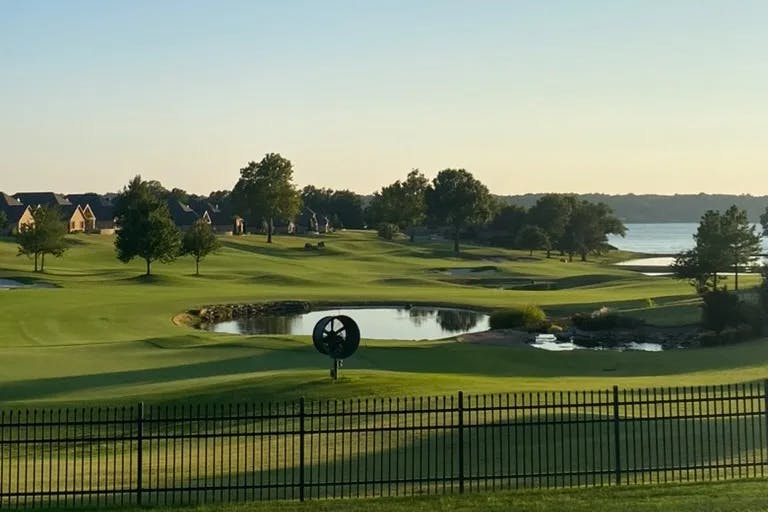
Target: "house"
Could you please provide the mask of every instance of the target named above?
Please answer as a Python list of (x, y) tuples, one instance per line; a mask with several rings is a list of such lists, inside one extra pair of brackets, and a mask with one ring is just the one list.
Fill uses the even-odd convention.
[(63, 195), (50, 192), (35, 192), (33, 193), (17, 193), (13, 197), (23, 204), (29, 207), (33, 210), (45, 206), (57, 208), (60, 212), (63, 220), (67, 223), (68, 233), (81, 232), (86, 232), (86, 217), (82, 208), (72, 202)]
[(85, 231), (90, 233), (113, 234), (115, 230), (115, 224), (114, 205), (109, 197), (100, 195), (95, 193), (87, 193), (83, 194), (70, 194), (65, 197), (72, 203), (79, 206), (84, 214), (86, 227)]
[(232, 216), (225, 214), (217, 209), (212, 208), (210, 209), (206, 209), (201, 216), (202, 219), (211, 226), (212, 230), (217, 233), (232, 234), (242, 234), (244, 230), (243, 219), (237, 216)]
[(218, 204), (214, 204), (203, 197), (190, 197), (188, 205), (207, 223), (211, 226), (213, 231), (217, 233), (241, 235), (245, 233), (245, 221), (242, 217), (233, 214), (230, 208), (220, 208)]
[(180, 230), (185, 231), (191, 228), (200, 217), (200, 215), (187, 205), (180, 202), (180, 201), (173, 199), (168, 199), (167, 204), (168, 209), (174, 223)]
[(17, 234), (21, 228), (26, 225), (34, 225), (34, 220), (31, 209), (13, 197), (0, 192), (0, 210), (5, 214), (7, 222), (6, 226), (0, 233), (5, 234)]

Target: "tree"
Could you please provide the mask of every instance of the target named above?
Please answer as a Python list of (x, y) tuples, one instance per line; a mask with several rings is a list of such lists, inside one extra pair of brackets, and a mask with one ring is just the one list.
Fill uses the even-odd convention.
[(304, 207), (317, 214), (329, 215), (333, 225), (338, 228), (360, 229), (364, 227), (364, 215), (362, 199), (359, 195), (349, 190), (335, 190), (323, 188), (317, 188), (309, 184), (301, 192), (301, 200)]
[(426, 218), (427, 207), (425, 194), (429, 183), (426, 177), (417, 169), (413, 169), (407, 176), (405, 181), (401, 185), (399, 189), (400, 199), (400, 204), (401, 226), (408, 231), (411, 243), (415, 241), (415, 230), (417, 226), (423, 223)]
[(181, 250), (181, 255), (190, 255), (194, 257), (196, 268), (196, 275), (199, 275), (199, 262), (209, 254), (218, 250), (221, 246), (220, 242), (214, 233), (210, 225), (202, 219), (198, 219), (192, 227), (183, 235)]
[(606, 248), (608, 234), (624, 236), (626, 232), (626, 228), (620, 220), (613, 215), (611, 209), (603, 203), (594, 203), (587, 201), (582, 200), (575, 202), (559, 244), (560, 248), (566, 252), (572, 261), (574, 254), (579, 254), (582, 262), (587, 260), (587, 255), (593, 252), (599, 253)]
[(724, 213), (714, 210), (707, 211), (701, 218), (697, 231), (694, 235), (695, 247), (678, 255), (673, 266), (674, 273), (678, 278), (691, 280), (699, 293), (718, 290), (721, 279), (719, 274), (726, 269), (734, 269), (736, 277), (735, 286), (738, 290), (738, 274), (741, 266), (749, 264), (759, 255), (761, 239), (749, 222), (745, 211), (732, 206)]
[(486, 186), (476, 179), (467, 171), (463, 169), (445, 169), (435, 177), (425, 193), (428, 214), (433, 221), (451, 227), (454, 244), (454, 252), (459, 254), (459, 239), (461, 230), (469, 225), (487, 222), (491, 214), (491, 197)]
[(0, 232), (2, 232), (7, 228), (8, 224), (8, 219), (6, 214), (4, 211), (0, 211)]
[(291, 219), (299, 212), (301, 203), (299, 195), (292, 181), (293, 177), (293, 168), (291, 162), (276, 153), (268, 153), (259, 163), (251, 162), (245, 167), (240, 170), (241, 176), (232, 192), (232, 198), (235, 205), (250, 217), (251, 222), (262, 220), (266, 222), (267, 230), (267, 242), (271, 244), (275, 219)]
[(517, 244), (520, 248), (529, 250), (529, 254), (532, 256), (534, 250), (538, 250), (542, 249), (547, 250), (550, 248), (550, 242), (546, 232), (538, 226), (530, 225), (524, 225), (519, 231), (517, 237)]
[(146, 276), (151, 275), (151, 263), (158, 260), (166, 263), (174, 260), (179, 253), (180, 243), (180, 234), (172, 220), (165, 202), (149, 182), (144, 181), (137, 174), (115, 199), (115, 216), (118, 229), (115, 241), (117, 256), (120, 261), (127, 263), (138, 257), (146, 262)]
[(59, 210), (53, 207), (44, 206), (36, 209), (33, 215), (35, 223), (22, 225), (17, 237), (19, 255), (26, 255), (34, 258), (34, 272), (43, 272), (45, 264), (45, 254), (51, 254), (57, 257), (61, 257), (67, 249), (65, 238), (67, 231), (67, 225), (62, 219)]
[(364, 215), (362, 199), (359, 195), (349, 190), (337, 190), (332, 193), (330, 200), (330, 207), (328, 212), (332, 215), (334, 227), (354, 229), (362, 229), (364, 226)]
[(498, 240), (501, 245), (509, 246), (513, 246), (517, 245), (517, 238), (520, 231), (527, 223), (528, 219), (528, 214), (526, 208), (516, 205), (501, 206), (491, 220), (490, 225), (491, 230), (499, 234)]
[(767, 206), (764, 212), (760, 216), (760, 222), (762, 229), (762, 233), (764, 236), (768, 236), (768, 206)]
[(672, 273), (676, 278), (688, 280), (692, 286), (696, 289), (697, 293), (702, 294), (711, 289), (717, 289), (712, 282), (713, 276), (708, 269), (703, 266), (699, 259), (699, 254), (696, 248), (679, 253), (671, 266)]
[(746, 211), (740, 209), (733, 205), (726, 210), (722, 217), (723, 229), (723, 234), (730, 253), (731, 262), (734, 272), (734, 287), (737, 292), (739, 288), (739, 273), (742, 266), (747, 266), (751, 263), (759, 256), (761, 248), (761, 236), (755, 232), (755, 226), (750, 223)]
[(429, 183), (426, 177), (417, 169), (413, 169), (407, 176), (405, 181), (398, 180), (393, 184), (383, 187), (380, 192), (375, 193), (368, 210), (368, 216), (369, 224), (377, 225), (381, 223), (390, 223), (398, 225), (401, 229), (407, 231), (411, 242), (415, 241), (415, 228), (426, 220), (426, 201), (425, 196)]
[[(564, 234), (576, 202), (575, 196), (556, 194), (546, 194), (537, 200), (535, 204), (531, 207), (528, 213), (529, 223), (539, 227), (546, 233), (551, 243), (559, 246)], [(551, 257), (551, 248), (546, 250), (547, 259)]]

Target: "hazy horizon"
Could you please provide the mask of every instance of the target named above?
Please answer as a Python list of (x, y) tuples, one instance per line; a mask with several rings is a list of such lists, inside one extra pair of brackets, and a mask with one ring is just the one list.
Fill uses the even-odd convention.
[(418, 168), (430, 178), (443, 168), (466, 168), (498, 195), (546, 192), (663, 194), (706, 193), (768, 195), (768, 102), (767, 1), (680, 0), (675, 2), (624, 0), (470, 2), (442, 1), (360, 3), (349, 1), (260, 3), (243, 1), (16, 1), (0, 2), (0, 190), (9, 193), (34, 190), (115, 192), (135, 174), (198, 194), (234, 187), (241, 167), (274, 151), (294, 162), (296, 184), (349, 189), (366, 195)]

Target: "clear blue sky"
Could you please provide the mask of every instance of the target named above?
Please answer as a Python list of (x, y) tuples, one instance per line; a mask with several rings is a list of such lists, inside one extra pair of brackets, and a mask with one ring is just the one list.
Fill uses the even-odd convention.
[(715, 192), (768, 194), (768, 1), (708, 0), (352, 1), (62, 1), (0, 0), (0, 191), (55, 190), (63, 192), (117, 190), (135, 173), (198, 193), (233, 187), (241, 167), (268, 152), (279, 152), (294, 162), (296, 182), (368, 193), (418, 167), (430, 177), (444, 167), (466, 167), (497, 193), (548, 191), (634, 193)]

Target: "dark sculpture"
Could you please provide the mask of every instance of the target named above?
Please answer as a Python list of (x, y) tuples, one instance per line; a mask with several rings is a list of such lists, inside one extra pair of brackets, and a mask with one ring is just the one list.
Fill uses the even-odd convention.
[(341, 360), (349, 357), (359, 348), (360, 338), (360, 329), (354, 320), (346, 315), (323, 317), (315, 326), (313, 332), (313, 342), (316, 349), (321, 353), (329, 356), (333, 361), (331, 369), (331, 377), (335, 380), (338, 374), (338, 369), (341, 365)]

